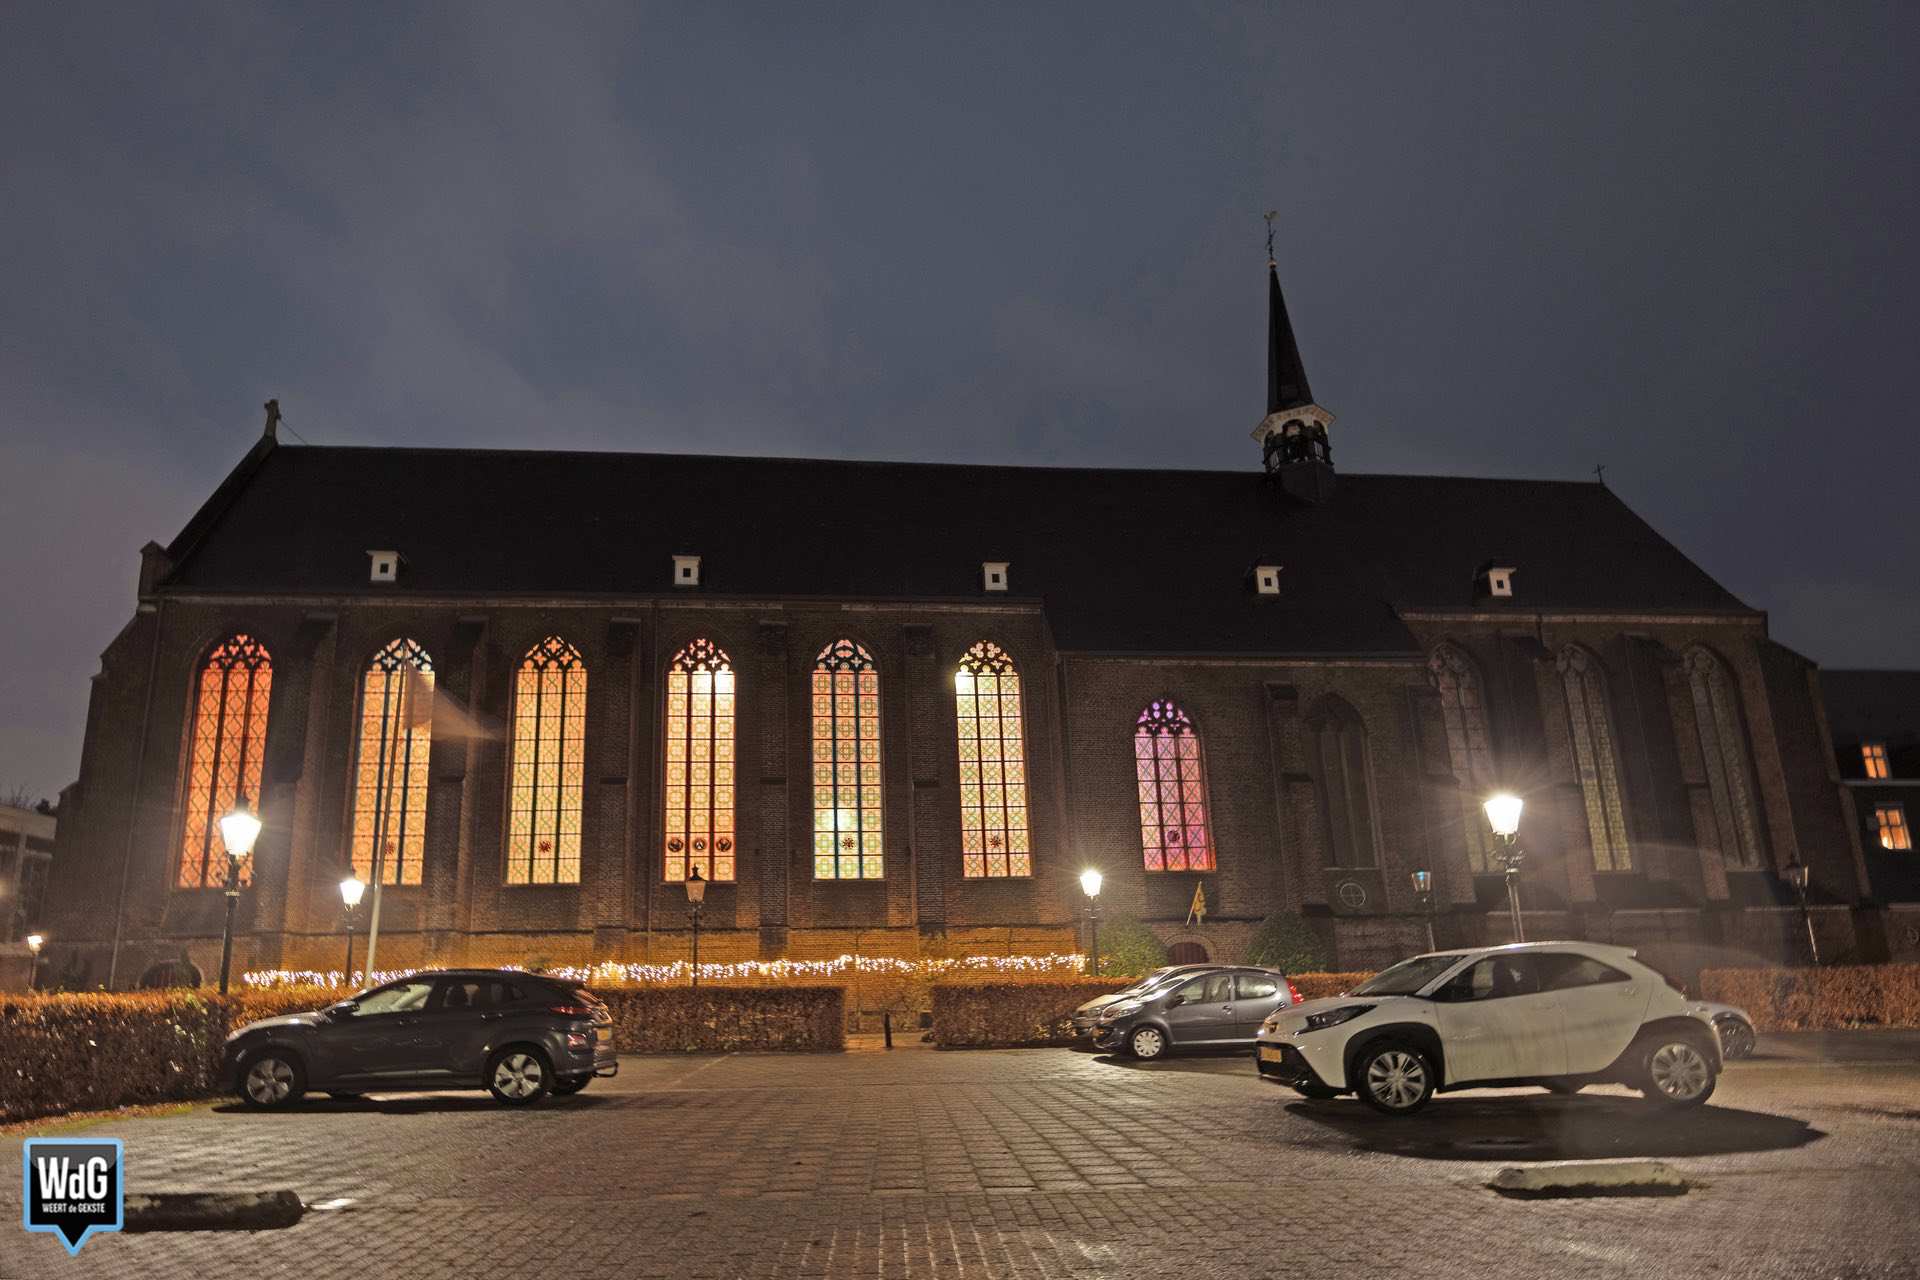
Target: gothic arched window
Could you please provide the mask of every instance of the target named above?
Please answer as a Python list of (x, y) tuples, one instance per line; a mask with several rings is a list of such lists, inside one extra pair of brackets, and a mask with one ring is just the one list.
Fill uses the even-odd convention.
[(1144, 861), (1146, 871), (1214, 871), (1215, 851), (1208, 822), (1204, 760), (1199, 736), (1186, 713), (1171, 700), (1155, 700), (1137, 718), (1134, 743)]
[(1596, 872), (1624, 872), (1633, 869), (1604, 676), (1598, 659), (1581, 647), (1571, 646), (1562, 651), (1558, 663), (1567, 702), (1571, 742), (1591, 839)]
[(1686, 653), (1685, 666), (1692, 695), (1696, 729), (1720, 835), (1719, 849), (1727, 866), (1756, 870), (1766, 863), (1747, 733), (1736, 690), (1724, 662), (1707, 648), (1695, 646)]
[(1490, 830), (1482, 815), (1481, 802), (1494, 785), (1494, 763), (1483, 687), (1477, 670), (1463, 650), (1448, 642), (1437, 647), (1429, 659), (1429, 677), (1439, 696), (1451, 768), (1461, 790), (1462, 821), (1470, 870), (1478, 874), (1499, 870), (1493, 862)]
[(422, 875), (434, 685), (433, 665), (426, 651), (410, 639), (395, 639), (374, 657), (363, 676), (355, 752), (355, 783), (351, 832), (351, 862), (355, 874), (367, 882), (376, 879), (383, 884), (418, 885)]
[(516, 673), (512, 733), (512, 775), (505, 869), (508, 884), (578, 883), (580, 879), (580, 834), (583, 794), (587, 670), (579, 652), (562, 638), (551, 635), (534, 646), (524, 657)]
[[(215, 645), (198, 673), (184, 789), (184, 817), (178, 885), (182, 888), (216, 887), (224, 883), (229, 866), (217, 823), (244, 794), (257, 807), (261, 798), (262, 770), (272, 679), (270, 654), (256, 638), (238, 633)], [(250, 884), (252, 859), (241, 859), (240, 882)]]
[(1010, 656), (994, 643), (982, 641), (966, 650), (955, 676), (962, 828), (963, 875), (968, 878), (1026, 876), (1031, 872), (1020, 678)]
[(663, 872), (665, 881), (682, 882), (695, 867), (707, 881), (735, 880), (735, 747), (734, 726), (735, 675), (727, 654), (705, 638), (690, 641), (669, 663), (666, 684), (665, 822)]
[(817, 879), (880, 879), (884, 873), (878, 674), (869, 651), (849, 638), (827, 644), (815, 662), (811, 683), (814, 822), (814, 873)]
[(1341, 700), (1329, 698), (1309, 720), (1309, 764), (1320, 803), (1327, 865), (1338, 867), (1369, 867), (1377, 864), (1377, 847), (1370, 790), (1370, 763), (1365, 727), (1353, 708)]

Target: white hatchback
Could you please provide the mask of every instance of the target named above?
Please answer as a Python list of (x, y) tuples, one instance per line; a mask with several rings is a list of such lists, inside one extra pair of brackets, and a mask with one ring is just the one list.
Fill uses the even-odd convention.
[(1402, 1115), (1417, 1111), (1439, 1090), (1533, 1084), (1567, 1094), (1596, 1082), (1623, 1082), (1656, 1102), (1696, 1106), (1711, 1096), (1723, 1061), (1718, 1037), (1693, 1003), (1625, 948), (1581, 942), (1544, 942), (1424, 954), (1404, 960), (1336, 998), (1314, 1000), (1279, 1010), (1261, 1026), (1254, 1049), (1257, 1068), (1309, 1097), (1326, 1098), (1351, 1091), (1383, 1113)]

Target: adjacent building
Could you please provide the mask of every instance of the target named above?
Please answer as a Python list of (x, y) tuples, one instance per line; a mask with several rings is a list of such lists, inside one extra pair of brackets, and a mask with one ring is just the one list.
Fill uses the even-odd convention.
[(1884, 953), (1905, 960), (1920, 959), (1920, 852), (1916, 852), (1913, 821), (1920, 816), (1920, 671), (1868, 670), (1829, 670), (1822, 673), (1838, 771), (1849, 797), (1852, 821), (1858, 833), (1872, 910), (1864, 914), (1865, 952)]
[(0, 804), (0, 989), (19, 989), (27, 986), (35, 958), (25, 939), (45, 929), (46, 900), (58, 820), (49, 808)]

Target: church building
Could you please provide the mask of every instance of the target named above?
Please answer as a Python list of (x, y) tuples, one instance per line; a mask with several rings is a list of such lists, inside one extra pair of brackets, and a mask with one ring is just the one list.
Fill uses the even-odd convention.
[(1518, 889), (1527, 936), (1622, 941), (1675, 959), (1795, 959), (1807, 936), (1789, 874), (1804, 866), (1824, 954), (1851, 953), (1868, 892), (1859, 834), (1832, 755), (1815, 665), (1769, 639), (1766, 615), (1730, 594), (1600, 483), (1341, 473), (1334, 416), (1316, 402), (1270, 262), (1267, 404), (1244, 469), (1211, 471), (951, 465), (656, 454), (302, 446), (280, 442), (273, 405), (264, 434), (171, 543), (143, 548), (136, 607), (94, 676), (80, 777), (63, 803), (49, 908), (50, 979), (126, 986), (183, 964), (218, 970), (228, 865), (218, 821), (244, 795), (265, 824), (240, 873), (234, 968), (337, 968), (342, 961), (342, 878), (381, 884), (380, 964), (663, 962), (688, 954), (687, 877), (705, 881), (702, 959), (1047, 952), (1085, 947), (1083, 869), (1102, 871), (1101, 919), (1139, 919), (1184, 958), (1241, 959), (1261, 921), (1296, 916), (1341, 969), (1374, 967), (1427, 945), (1502, 940), (1510, 929), (1501, 853), (1481, 803), (1497, 790), (1523, 798)]

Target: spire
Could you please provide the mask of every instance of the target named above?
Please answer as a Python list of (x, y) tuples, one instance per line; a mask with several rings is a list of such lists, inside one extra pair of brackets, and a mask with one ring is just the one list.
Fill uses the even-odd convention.
[(1269, 270), (1268, 365), (1267, 414), (1314, 403), (1277, 275), (1277, 263), (1270, 257), (1267, 265)]
[(1292, 496), (1311, 502), (1323, 501), (1332, 494), (1334, 478), (1327, 429), (1334, 417), (1314, 401), (1278, 278), (1273, 244), (1275, 211), (1266, 215), (1268, 258), (1268, 377), (1266, 414), (1252, 436), (1262, 445), (1264, 468)]

